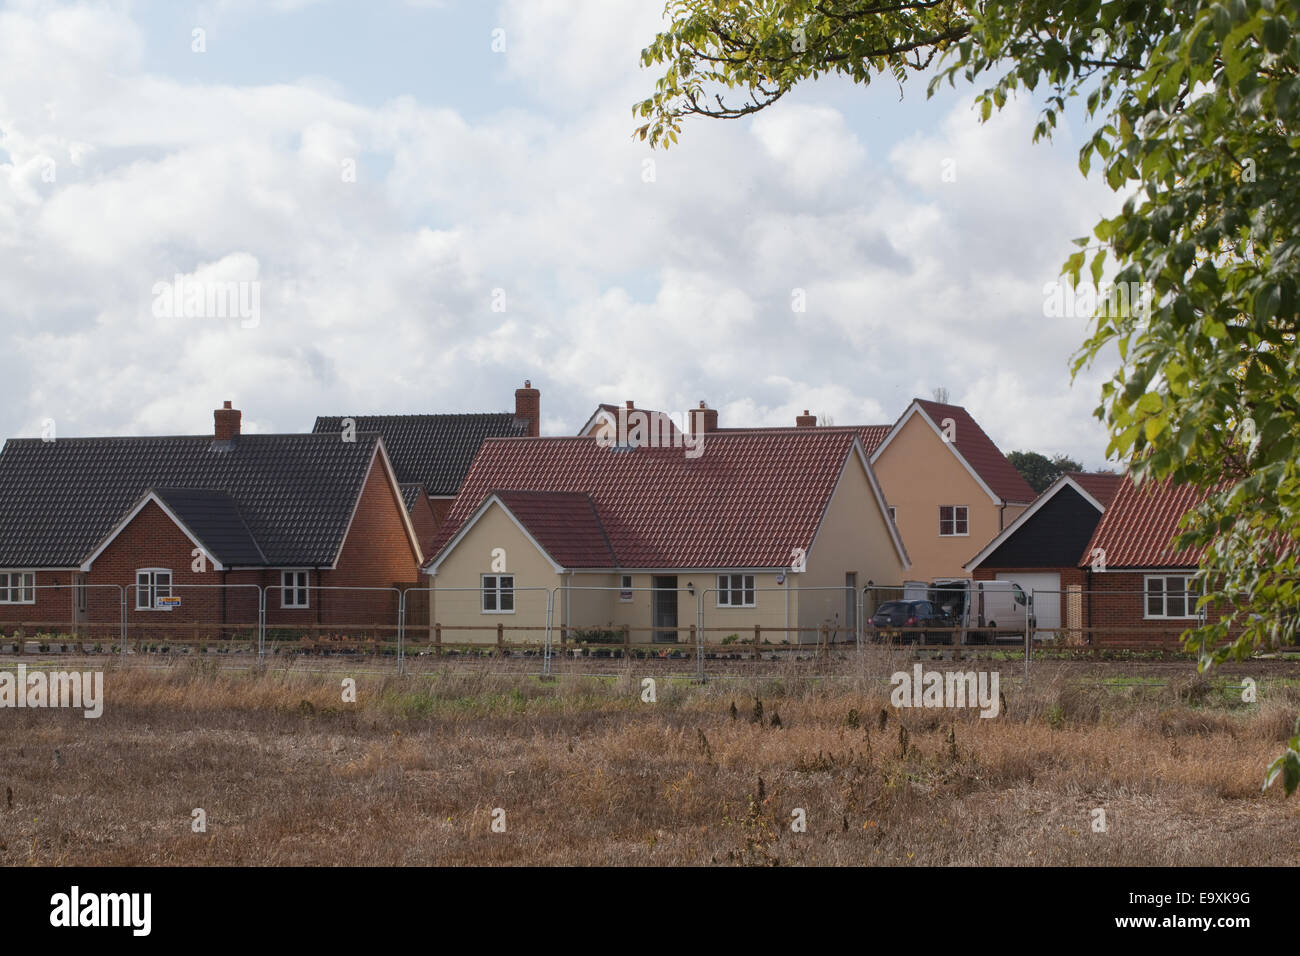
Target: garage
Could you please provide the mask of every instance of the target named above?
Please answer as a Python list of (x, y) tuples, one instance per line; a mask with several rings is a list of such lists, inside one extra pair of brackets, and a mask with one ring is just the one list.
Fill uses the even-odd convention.
[(996, 580), (1012, 582), (1018, 585), (1027, 593), (1037, 591), (1034, 610), (1038, 629), (1056, 629), (1061, 627), (1060, 572), (1037, 572), (1033, 573), (1011, 572), (997, 572)]

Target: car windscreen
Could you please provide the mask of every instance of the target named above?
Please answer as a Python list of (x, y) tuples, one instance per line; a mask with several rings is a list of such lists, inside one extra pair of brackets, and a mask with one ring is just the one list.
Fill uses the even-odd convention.
[(903, 602), (887, 602), (879, 607), (876, 614), (884, 614), (910, 613), (910, 604)]

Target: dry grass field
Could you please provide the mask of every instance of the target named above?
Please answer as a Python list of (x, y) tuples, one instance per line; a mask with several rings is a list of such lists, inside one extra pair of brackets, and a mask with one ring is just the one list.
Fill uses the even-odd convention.
[[(971, 711), (893, 709), (882, 676), (911, 663), (876, 657), (853, 664), (837, 680), (815, 680), (795, 674), (712, 681), (659, 680), (656, 703), (641, 703), (636, 679), (563, 676), (552, 682), (482, 668), (407, 676), (359, 675), (357, 703), (342, 702), (339, 671), (223, 671), (210, 662), (181, 662), (162, 670), (105, 665), (105, 715), (88, 721), (80, 712), (0, 709), (0, 865), (408, 864), (787, 865), (1071, 865), (1292, 864), (1300, 854), (1300, 800), (1260, 791), (1261, 775), (1293, 725), (1300, 694), (1290, 680), (1264, 677), (1259, 704), (1245, 705), (1180, 667), (1163, 670), (1157, 684), (1120, 665), (1084, 672), (1069, 665), (1037, 666), (1029, 683), (1002, 675), (1006, 707), (997, 719), (980, 719)], [(1107, 831), (1092, 832), (1092, 809), (1105, 808)], [(794, 809), (806, 812), (807, 832), (791, 832)], [(206, 833), (191, 829), (196, 807), (206, 812)], [(504, 833), (491, 829), (495, 808), (504, 810)]]

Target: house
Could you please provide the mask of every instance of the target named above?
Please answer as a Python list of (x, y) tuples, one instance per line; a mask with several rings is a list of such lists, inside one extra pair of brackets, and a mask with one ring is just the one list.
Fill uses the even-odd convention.
[(375, 432), (382, 436), (422, 547), (429, 548), (483, 441), (491, 437), (538, 436), (540, 427), (540, 392), (527, 381), (515, 393), (515, 411), (495, 413), (328, 416), (317, 417), (312, 433), (338, 436), (347, 432)]
[(260, 589), (267, 588), (267, 625), (389, 622), (396, 618), (396, 587), (416, 582), (423, 555), (381, 436), (359, 431), (350, 442), (330, 434), (241, 434), (241, 413), (228, 402), (214, 413), (214, 433), (205, 436), (9, 439), (0, 457), (0, 624), (47, 624), (75, 629), (127, 625), (145, 630), (191, 624), (257, 628)]
[(1087, 588), (1088, 572), (1078, 564), (1103, 516), (1124, 480), (1119, 475), (1072, 472), (1063, 474), (984, 547), (963, 568), (976, 580), (1011, 581), (1027, 593), (1036, 592), (1033, 611), (1040, 629), (1077, 628), (1085, 627), (1083, 593)]
[(1107, 638), (1122, 641), (1148, 638), (1164, 640), (1198, 623), (1198, 592), (1193, 582), (1203, 548), (1174, 548), (1181, 518), (1204, 500), (1206, 492), (1200, 488), (1167, 480), (1138, 482), (1125, 478), (1075, 564), (1087, 574), (1083, 612), (1088, 625), (1101, 631)]
[(922, 581), (968, 577), (964, 564), (969, 560), (973, 544), (990, 541), (1008, 527), (1036, 499), (1033, 490), (964, 407), (915, 398), (871, 452), (870, 459), (912, 560), (911, 578)]
[[(858, 434), (852, 429), (760, 429), (704, 433), (708, 416), (696, 413), (691, 430), (708, 438), (699, 457), (685, 448), (613, 445), (587, 437), (490, 439), (484, 442), (440, 533), (426, 571), (433, 585), (430, 623), (438, 625), (444, 641), (493, 641), (498, 624), (515, 640), (538, 639), (546, 624), (547, 594), (553, 595), (552, 622), (569, 635), (576, 629), (626, 630), (629, 641), (680, 642), (702, 621), (709, 642), (752, 637), (758, 627), (772, 643), (852, 638), (857, 624), (857, 599), (866, 584), (901, 581), (909, 562)], [(410, 640), (422, 639), (408, 621)]]
[[(894, 424), (852, 426), (864, 446), (911, 559), (910, 578), (923, 581), (968, 577), (963, 565), (970, 556), (971, 544), (986, 542), (1004, 530), (1035, 499), (1035, 493), (964, 407), (915, 398)], [(816, 416), (806, 410), (796, 418), (795, 429), (819, 429)], [(749, 430), (718, 427), (719, 434)]]

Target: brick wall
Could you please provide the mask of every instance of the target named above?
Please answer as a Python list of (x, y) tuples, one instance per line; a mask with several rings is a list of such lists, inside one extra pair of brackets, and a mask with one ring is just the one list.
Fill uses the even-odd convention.
[(36, 571), (34, 580), (35, 586), (34, 592), (35, 604), (14, 604), (0, 603), (0, 625), (8, 625), (11, 629), (19, 624), (45, 624), (65, 626), (71, 624), (73, 613), (73, 595), (71, 586), (76, 573), (69, 571)]
[(411, 519), (425, 559), (431, 557), (430, 547), (441, 523), (435, 512), (432, 502), (427, 496), (420, 494), (417, 499), (411, 512)]

